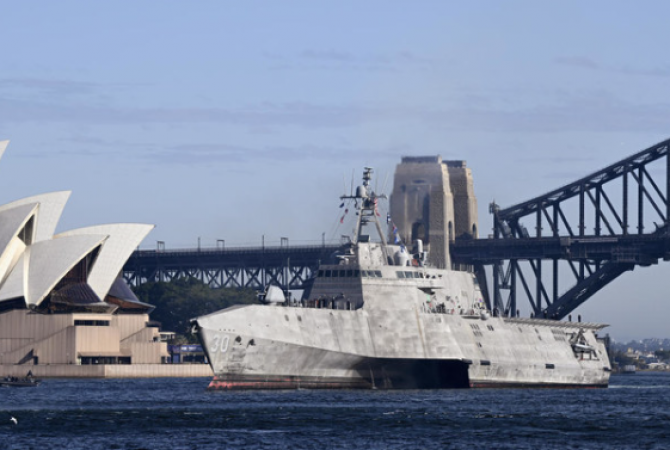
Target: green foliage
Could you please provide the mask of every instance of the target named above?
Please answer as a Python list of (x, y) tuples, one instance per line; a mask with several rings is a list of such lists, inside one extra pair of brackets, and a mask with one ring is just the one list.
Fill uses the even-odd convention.
[(654, 352), (656, 357), (661, 361), (670, 361), (670, 350), (657, 350)]
[(628, 365), (637, 365), (638, 360), (627, 355), (622, 351), (618, 350), (614, 352), (612, 360), (618, 364), (621, 367)]
[(157, 306), (151, 314), (151, 319), (161, 323), (161, 331), (172, 331), (180, 335), (188, 341), (192, 341), (190, 334), (190, 319), (217, 311), (233, 305), (257, 303), (256, 291), (249, 289), (240, 289), (230, 288), (212, 289), (198, 279), (192, 278), (182, 278), (172, 282), (156, 282), (146, 283), (134, 289), (135, 294), (139, 300)]

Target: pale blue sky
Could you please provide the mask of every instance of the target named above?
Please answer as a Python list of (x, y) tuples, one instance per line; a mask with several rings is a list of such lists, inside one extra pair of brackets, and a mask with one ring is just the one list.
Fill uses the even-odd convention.
[[(373, 165), (382, 181), (404, 155), (440, 154), (446, 159), (464, 159), (473, 170), (480, 207), (480, 228), (485, 235), (491, 224), (486, 205), (493, 199), (505, 207), (565, 184), (670, 136), (670, 59), (666, 24), (670, 6), (664, 2), (567, 1), (563, 2), (514, 1), (464, 2), (430, 1), (264, 1), (24, 2), (0, 1), (0, 139), (12, 140), (0, 164), (0, 198), (1, 202), (49, 191), (73, 189), (60, 229), (110, 222), (148, 222), (157, 226), (141, 247), (153, 248), (159, 239), (169, 248), (195, 246), (199, 236), (203, 245), (214, 246), (218, 238), (230, 245), (246, 245), (288, 237), (293, 242), (320, 241), (323, 232), (334, 238), (347, 231), (337, 227), (338, 198), (355, 168), (357, 181), (362, 165)], [(614, 337), (670, 336), (669, 265), (627, 273), (579, 310), (588, 320), (610, 322)]]

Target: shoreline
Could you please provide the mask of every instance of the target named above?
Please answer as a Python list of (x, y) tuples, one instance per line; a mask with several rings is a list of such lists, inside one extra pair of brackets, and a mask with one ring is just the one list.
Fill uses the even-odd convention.
[(30, 371), (33, 377), (38, 379), (55, 378), (152, 378), (173, 377), (177, 378), (188, 377), (213, 377), (213, 373), (209, 364), (152, 364), (118, 365), (72, 365), (62, 364), (40, 365), (5, 365), (0, 365), (0, 376), (13, 376), (21, 379)]

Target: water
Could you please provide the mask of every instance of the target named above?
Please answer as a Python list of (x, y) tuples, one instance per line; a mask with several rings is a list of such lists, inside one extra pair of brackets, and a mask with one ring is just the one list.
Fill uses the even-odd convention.
[[(516, 389), (416, 391), (321, 391), (205, 392), (208, 379), (86, 380), (46, 380), (37, 388), (0, 388), (0, 449), (165, 449), (212, 449), (239, 448), (247, 450), (276, 448), (299, 449), (487, 449), (667, 449), (670, 445), (670, 373), (639, 373), (634, 375), (612, 375), (611, 388), (587, 390), (565, 389)], [(8, 421), (12, 416), (18, 419), (17, 426)]]

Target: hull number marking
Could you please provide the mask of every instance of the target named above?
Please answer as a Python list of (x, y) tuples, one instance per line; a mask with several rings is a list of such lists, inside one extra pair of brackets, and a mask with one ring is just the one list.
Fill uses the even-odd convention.
[(222, 337), (218, 335), (215, 335), (212, 344), (210, 348), (211, 353), (215, 353), (219, 351), (224, 354), (227, 350), (229, 345), (229, 336), (225, 335)]

